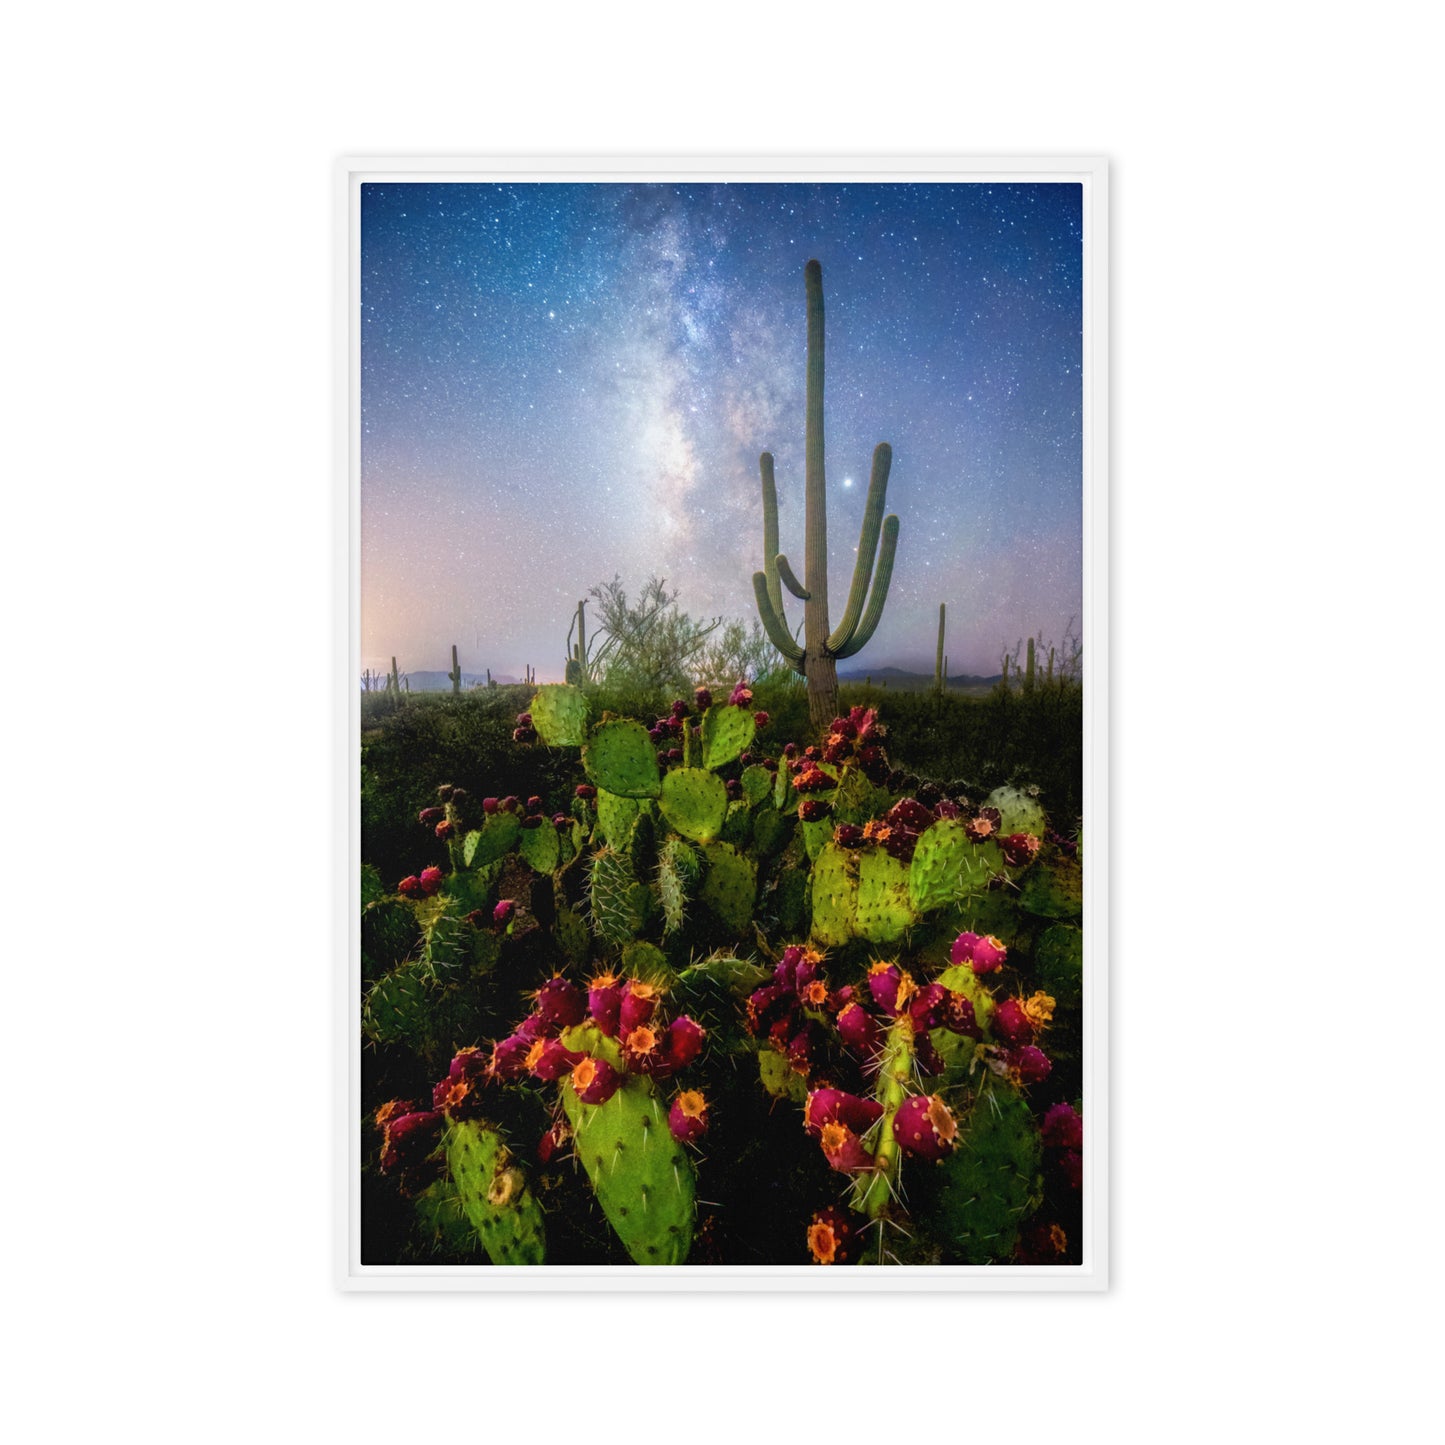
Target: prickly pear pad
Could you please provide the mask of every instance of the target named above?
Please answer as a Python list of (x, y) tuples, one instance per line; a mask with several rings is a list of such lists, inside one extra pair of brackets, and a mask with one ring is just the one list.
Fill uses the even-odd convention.
[(518, 853), (539, 874), (550, 874), (558, 866), (561, 851), (559, 835), (550, 820), (544, 819), (538, 827), (520, 830)]
[(618, 947), (634, 938), (640, 929), (642, 921), (636, 905), (634, 890), (636, 879), (625, 855), (610, 849), (601, 849), (593, 856), (589, 882), (589, 904), (593, 931), (607, 943)]
[(1047, 992), (1055, 997), (1065, 1007), (1078, 1005), (1081, 997), (1082, 957), (1082, 930), (1058, 923), (1047, 929), (1036, 945), (1035, 958), (1039, 981)]
[(462, 853), (464, 865), (469, 868), (478, 868), (501, 857), (511, 849), (520, 831), (519, 821), (513, 813), (497, 813), (488, 817), (482, 829), (469, 832), (464, 840)]
[(588, 708), (585, 696), (578, 687), (563, 683), (541, 685), (531, 702), (532, 725), (543, 742), (551, 746), (581, 746), (584, 741)]
[(864, 848), (859, 856), (856, 931), (871, 942), (890, 942), (899, 938), (917, 919), (909, 894), (909, 867), (881, 847)]
[(626, 847), (634, 823), (640, 811), (645, 805), (644, 800), (622, 797), (599, 787), (597, 798), (598, 826), (608, 846), (617, 850)]
[(620, 796), (634, 798), (655, 797), (660, 789), (660, 773), (655, 749), (647, 730), (641, 723), (631, 719), (610, 719), (596, 727), (583, 747), (582, 758), (584, 770), (595, 785)]
[(715, 769), (735, 760), (753, 741), (756, 729), (753, 714), (746, 709), (730, 704), (714, 704), (705, 711), (701, 725), (702, 761), (705, 768)]
[(806, 852), (809, 860), (815, 860), (822, 849), (832, 839), (835, 824), (830, 817), (813, 821), (801, 822), (800, 826)]
[(963, 822), (956, 819), (943, 819), (928, 827), (919, 837), (909, 871), (909, 891), (914, 908), (921, 913), (961, 899), (986, 887), (992, 873), (1002, 866), (1002, 859), (996, 847), (979, 848), (968, 839)]
[(670, 770), (662, 779), (658, 807), (663, 817), (678, 833), (695, 842), (710, 842), (717, 837), (725, 822), (728, 809), (727, 789), (721, 779), (705, 769), (681, 767)]
[[(640, 1265), (677, 1265), (686, 1262), (695, 1224), (695, 1177), (686, 1151), (674, 1140), (668, 1127), (667, 1113), (650, 1078), (631, 1073), (606, 1103), (598, 1106), (583, 1105), (566, 1081), (560, 1087), (563, 1105), (574, 1132), (574, 1146), (604, 1212), (632, 1259)], [(615, 1044), (584, 1025), (563, 1034), (565, 1046), (617, 1057)]]
[(1026, 911), (1040, 917), (1055, 919), (1074, 918), (1082, 912), (1082, 871), (1077, 859), (1058, 857), (1030, 869), (1021, 889), (1020, 906)]
[(743, 797), (749, 807), (755, 807), (769, 797), (773, 788), (773, 777), (766, 769), (756, 764), (751, 764), (743, 770), (740, 780)]
[(478, 1120), (452, 1122), (443, 1142), (451, 1175), (468, 1219), (494, 1265), (541, 1265), (545, 1259), (545, 1224), (541, 1207), (529, 1190), (525, 1175), (496, 1131)]
[(738, 935), (747, 934), (751, 930), (756, 892), (756, 867), (752, 861), (724, 842), (706, 846), (704, 850), (708, 867), (700, 893), (701, 900), (711, 909), (731, 932)]
[(985, 801), (986, 805), (997, 809), (1001, 816), (999, 831), (1002, 835), (1017, 833), (1028, 833), (1041, 838), (1045, 831), (1045, 813), (1038, 801), (1019, 789), (1005, 786), (993, 790)]
[(932, 1216), (944, 1245), (945, 1263), (986, 1264), (1011, 1258), (1020, 1225), (1040, 1200), (1041, 1186), (1039, 1174), (1040, 1141), (1028, 1103), (1012, 1088), (994, 1083), (984, 1088), (960, 1129), (962, 1142), (950, 1157), (936, 1165), (938, 1189)]
[(427, 1026), (427, 1012), (435, 986), (432, 968), (421, 959), (400, 966), (377, 981), (365, 997), (362, 1013), (362, 1030), (367, 1037), (381, 1043), (417, 1043), (425, 1037)]
[(831, 842), (822, 848), (811, 869), (812, 888), (811, 892), (812, 938), (825, 946), (834, 947), (847, 943), (857, 932), (858, 888), (854, 855)]

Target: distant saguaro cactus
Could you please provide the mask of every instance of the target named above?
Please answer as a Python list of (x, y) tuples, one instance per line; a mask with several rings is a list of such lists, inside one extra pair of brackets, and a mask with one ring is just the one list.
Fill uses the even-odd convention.
[[(568, 651), (564, 676), (567, 683), (580, 686), (590, 680), (585, 625), (585, 599), (579, 600), (574, 618), (567, 635), (566, 644)], [(575, 628), (576, 642), (572, 642)]]
[(1026, 668), (1024, 682), (1024, 691), (1033, 692), (1035, 680), (1035, 641), (1031, 636), (1027, 643)]
[(941, 603), (939, 609), (939, 615), (934, 686), (936, 692), (942, 693), (946, 680), (946, 663), (944, 653), (945, 629), (945, 604)]
[(452, 683), (453, 692), (459, 694), (461, 690), (461, 672), (458, 659), (457, 647), (454, 643), (451, 648), (452, 656), (452, 668), (448, 675)]
[[(804, 580), (800, 584), (785, 555), (778, 551), (777, 503), (772, 454), (764, 452), (760, 459), (764, 530), (763, 570), (753, 575), (756, 606), (769, 639), (795, 670), (806, 678), (811, 724), (821, 730), (837, 712), (837, 659), (854, 655), (870, 640), (880, 620), (892, 571), (899, 526), (897, 515), (883, 516), (891, 460), (891, 446), (881, 442), (874, 451), (871, 476), (847, 607), (838, 628), (830, 633), (828, 616), (826, 496), (823, 400), (824, 372), (824, 311), (821, 264), (811, 259), (805, 267), (807, 329)], [(797, 644), (786, 622), (780, 586), (805, 602), (803, 644)]]
[(389, 677), (389, 690), (399, 698), (401, 694), (401, 683), (395, 655), (391, 659), (391, 669)]

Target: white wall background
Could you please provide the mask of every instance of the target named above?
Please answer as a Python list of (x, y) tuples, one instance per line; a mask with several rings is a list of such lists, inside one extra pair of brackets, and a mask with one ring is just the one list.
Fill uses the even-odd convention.
[[(21, 1440), (336, 1438), (672, 1439), (715, 1423), (776, 1438), (862, 1439), (878, 1428), (923, 1438), (1344, 1439), (1424, 1435), (1439, 1262), (1439, 738), (1434, 728), (1440, 528), (1441, 267), (1437, 10), (1406, 3), (839, 7), (744, 3), (715, 7), (257, 4), (240, 8), (167, 4), (31, 6), (10, 19), (3, 91), (4, 653), (7, 688), (4, 1023), (8, 1413)], [(1103, 1298), (343, 1297), (332, 1289), (330, 930), (331, 165), (340, 153), (435, 152), (1106, 153), (1114, 162), (1115, 1289)]]

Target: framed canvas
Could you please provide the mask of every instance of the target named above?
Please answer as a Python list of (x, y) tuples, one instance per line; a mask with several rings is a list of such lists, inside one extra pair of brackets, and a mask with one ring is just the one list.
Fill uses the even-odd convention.
[(1108, 211), (1106, 163), (1095, 158), (406, 158), (346, 158), (337, 174), (337, 780), (346, 827), (337, 849), (338, 1275), (346, 1289), (1104, 1289), (1108, 1283)]

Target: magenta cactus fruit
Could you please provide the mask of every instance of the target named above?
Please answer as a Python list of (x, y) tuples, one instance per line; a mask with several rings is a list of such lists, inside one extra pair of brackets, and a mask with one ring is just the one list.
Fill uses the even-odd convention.
[(792, 787), (800, 793), (804, 793), (829, 790), (835, 786), (835, 780), (816, 766), (808, 766), (799, 770), (792, 780)]
[(587, 997), (575, 982), (560, 976), (554, 976), (543, 984), (536, 994), (536, 1012), (549, 1028), (558, 1030), (568, 1028), (581, 1022), (587, 1013)]
[(851, 1263), (857, 1236), (856, 1228), (847, 1212), (837, 1206), (831, 1205), (815, 1212), (806, 1232), (807, 1245), (813, 1262), (821, 1265), (844, 1264)]
[(436, 867), (427, 867), (419, 876), (419, 883), (422, 893), (428, 897), (434, 896), (441, 888), (444, 880), (444, 876), (441, 869)]
[(565, 1120), (558, 1119), (544, 1132), (538, 1143), (536, 1152), (539, 1162), (546, 1164), (564, 1147), (571, 1135), (571, 1131)]
[(513, 795), (508, 795), (500, 800), (499, 807), (501, 811), (506, 812), (514, 813), (518, 811), (520, 807), (520, 802), (517, 796)]
[(1083, 1141), (1083, 1123), (1081, 1115), (1068, 1102), (1059, 1102), (1050, 1107), (1045, 1114), (1041, 1127), (1041, 1140), (1047, 1146), (1068, 1149), (1081, 1149)]
[(1068, 1187), (1074, 1190), (1080, 1189), (1082, 1181), (1082, 1157), (1080, 1153), (1073, 1150), (1063, 1152), (1059, 1159), (1060, 1170)]
[(705, 686), (700, 686), (695, 689), (695, 701), (697, 709), (704, 711), (712, 705), (712, 695), (710, 689)]
[(623, 987), (620, 1000), (618, 1024), (619, 1031), (624, 1037), (639, 1027), (650, 1022), (655, 1012), (659, 997), (659, 990), (653, 985), (635, 978), (627, 980)]
[(973, 818), (965, 821), (965, 834), (971, 841), (978, 842), (997, 835), (1001, 822), (1001, 814), (997, 808), (985, 807)]
[(538, 736), (535, 730), (530, 727), (520, 726), (513, 730), (512, 737), (514, 742), (528, 744), (536, 741)]
[(590, 1105), (604, 1104), (622, 1084), (622, 1075), (603, 1059), (585, 1055), (571, 1070), (569, 1082), (580, 1102)]
[(740, 680), (731, 692), (729, 699), (730, 706), (747, 707), (751, 705), (753, 697), (752, 691), (745, 680)]
[(649, 1025), (643, 1024), (622, 1035), (622, 1056), (627, 1069), (632, 1072), (652, 1073), (661, 1071), (666, 1063), (663, 1035)]
[(800, 802), (798, 809), (798, 815), (801, 821), (806, 823), (820, 821), (828, 817), (832, 811), (831, 803), (817, 799), (805, 799)]
[(934, 814), (937, 819), (955, 819), (960, 816), (961, 810), (958, 804), (950, 799), (943, 798), (934, 807)]
[(484, 797), (482, 801), (483, 812), (488, 816), (495, 815), (499, 810), (500, 805), (498, 797)]
[(1032, 862), (1040, 849), (1040, 841), (1035, 835), (1024, 833), (1016, 833), (1000, 839), (999, 844), (1006, 860), (1011, 866), (1022, 867)]
[(560, 812), (553, 815), (551, 820), (554, 827), (560, 831), (569, 827), (573, 821), (570, 815)]
[(568, 1074), (584, 1055), (578, 1052), (567, 1049), (558, 1038), (540, 1038), (534, 1041), (526, 1059), (528, 1071), (535, 1077), (546, 1082), (553, 1082)]
[(844, 823), (835, 827), (834, 834), (834, 841), (838, 846), (849, 849), (855, 849), (860, 848), (865, 840), (863, 830), (859, 825)]
[(866, 1059), (871, 1057), (877, 1052), (882, 1040), (882, 1032), (876, 1020), (857, 1003), (853, 1002), (846, 1005), (837, 1015), (836, 1022), (839, 1034), (846, 1046)]
[(580, 799), (589, 800), (595, 799), (597, 795), (597, 791), (595, 787), (585, 783), (576, 786), (575, 791), (575, 796)]
[(533, 727), (533, 719), (530, 711), (525, 711), (516, 715), (516, 722), (519, 727)]
[(665, 1047), (668, 1069), (673, 1071), (681, 1069), (693, 1062), (701, 1053), (706, 1037), (706, 1031), (688, 1015), (678, 1015), (669, 1025)]
[(914, 798), (903, 798), (891, 808), (885, 816), (885, 821), (891, 828), (902, 829), (915, 833), (921, 833), (931, 826), (936, 819), (930, 809)]
[(947, 1012), (950, 991), (942, 985), (934, 983), (920, 988), (908, 1002), (908, 1012), (915, 1031), (921, 1032), (942, 1026)]
[(588, 992), (588, 1011), (602, 1033), (609, 1037), (615, 1037), (619, 1028), (622, 987), (616, 974), (607, 971), (590, 980)]
[(532, 795), (526, 800), (526, 811), (530, 814), (542, 814), (544, 806), (543, 800), (540, 796)]
[(421, 810), (418, 816), (419, 823), (425, 826), (432, 826), (445, 816), (445, 810), (441, 807), (431, 806)]
[(380, 1166), (383, 1173), (389, 1173), (398, 1168), (421, 1162), (434, 1150), (439, 1142), (444, 1124), (444, 1115), (438, 1111), (432, 1110), (405, 1114), (389, 1119), (384, 1126)]
[(493, 910), (493, 920), (495, 924), (502, 926), (508, 925), (517, 912), (517, 905), (514, 899), (503, 899), (496, 904)]
[(520, 825), (523, 829), (534, 830), (540, 827), (544, 820), (539, 814), (528, 814), (520, 819)]
[(956, 1145), (958, 1133), (956, 1118), (942, 1099), (935, 1095), (912, 1095), (900, 1104), (893, 1118), (893, 1132), (902, 1150), (916, 1157), (935, 1162), (945, 1157)]
[(952, 965), (958, 966), (972, 961), (974, 949), (979, 940), (979, 935), (970, 931), (965, 931), (957, 936), (950, 950), (950, 961)]
[(918, 990), (910, 975), (893, 963), (878, 960), (869, 966), (868, 984), (874, 1000), (878, 1007), (891, 1016), (896, 1016)]
[(954, 1033), (975, 1038), (980, 1037), (981, 1031), (977, 1019), (974, 1003), (968, 995), (960, 991), (949, 990), (944, 1006), (941, 1019), (941, 1026)]
[(456, 831), (455, 823), (444, 819), (436, 824), (434, 831), (437, 839), (446, 840), (453, 836)]
[(419, 899), (427, 896), (419, 879), (414, 875), (409, 875), (401, 880), (398, 885), (398, 892), (403, 896), (410, 899)]
[(759, 710), (754, 713), (754, 723), (757, 730), (762, 730), (769, 726), (771, 720), (768, 712), (764, 710)]
[(994, 935), (988, 935), (975, 939), (970, 960), (973, 972), (977, 975), (982, 976), (995, 972), (1002, 968), (1007, 958), (1007, 947)]
[(872, 1169), (875, 1164), (874, 1156), (868, 1151), (856, 1133), (839, 1121), (832, 1121), (822, 1126), (819, 1138), (824, 1155), (831, 1167), (842, 1172), (854, 1172)]
[(528, 1060), (535, 1038), (519, 1031), (494, 1044), (489, 1071), (494, 1078), (512, 1080), (522, 1077), (528, 1070)]
[(1010, 1069), (1017, 1075), (1020, 1082), (1026, 1085), (1041, 1083), (1050, 1075), (1052, 1067), (1051, 1062), (1042, 1050), (1032, 1045), (1026, 1045), (1012, 1052), (1009, 1057)]
[(805, 1128), (816, 1137), (829, 1122), (840, 1122), (859, 1135), (866, 1133), (882, 1115), (882, 1106), (875, 1101), (826, 1086), (810, 1091), (805, 1106)]
[(761, 986), (749, 996), (747, 1003), (747, 1026), (754, 1035), (770, 1032), (777, 1022), (791, 1016), (796, 1002), (796, 996), (791, 986), (780, 983)]
[(669, 1128), (674, 1138), (683, 1143), (694, 1143), (706, 1133), (709, 1123), (708, 1106), (703, 1094), (696, 1090), (685, 1090), (678, 1094), (671, 1106), (668, 1117)]
[(1020, 1045), (1031, 1042), (1035, 1032), (1034, 1024), (1026, 1012), (1022, 1001), (1014, 997), (1007, 997), (997, 1006), (992, 1019), (992, 1029), (995, 1034), (1009, 1043)]

